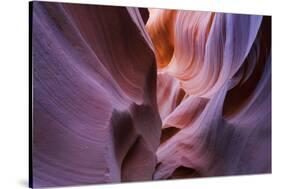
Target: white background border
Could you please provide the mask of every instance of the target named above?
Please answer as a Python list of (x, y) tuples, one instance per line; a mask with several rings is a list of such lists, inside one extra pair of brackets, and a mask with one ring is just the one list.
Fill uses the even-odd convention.
[[(0, 7), (0, 90), (0, 188), (7, 189), (27, 188), (28, 178), (28, 0), (0, 0)], [(189, 179), (173, 181), (161, 181), (137, 183), (83, 186), (79, 188), (113, 189), (128, 189), (157, 188), (170, 189), (177, 188), (208, 189), (214, 188), (218, 189), (223, 188), (233, 189), (242, 188), (254, 188), (258, 189), (277, 188), (281, 188), (281, 184), (280, 163), (281, 159), (280, 152), (281, 146), (280, 142), (281, 134), (280, 122), (281, 72), (281, 64), (280, 60), (281, 50), (281, 19), (280, 17), (281, 7), (278, 0), (113, 0), (62, 0), (59, 2), (74, 2), (79, 3), (116, 5), (146, 7), (168, 8), (179, 9), (225, 12), (272, 15), (273, 30), (272, 47), (272, 71), (273, 97), (272, 106), (273, 112), (272, 116), (273, 154), (273, 174), (248, 176), (221, 177), (201, 179)], [(77, 188), (79, 187), (67, 187), (70, 188)]]

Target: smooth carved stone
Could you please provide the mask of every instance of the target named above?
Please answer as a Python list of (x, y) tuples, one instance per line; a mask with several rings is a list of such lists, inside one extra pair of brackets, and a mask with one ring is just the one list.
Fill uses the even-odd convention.
[(248, 174), (271, 173), (271, 18), (266, 16), (190, 11), (135, 8), (40, 2), (33, 2), (32, 33), (33, 99), (33, 175), (32, 182), (34, 187), (42, 187), (153, 180)]
[(156, 151), (160, 141), (161, 121), (157, 108), (156, 95), (156, 64), (149, 38), (145, 39), (145, 27), (138, 9), (130, 8), (55, 3), (33, 2), (33, 26), (32, 30), (33, 60), (34, 114), (33, 129), (33, 187), (56, 186), (133, 181), (151, 180), (157, 162)]

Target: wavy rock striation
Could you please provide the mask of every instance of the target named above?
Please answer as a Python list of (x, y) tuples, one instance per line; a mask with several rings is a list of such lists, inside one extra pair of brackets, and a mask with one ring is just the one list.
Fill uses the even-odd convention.
[(33, 187), (43, 187), (122, 182), (215, 176), (266, 173), (271, 173), (271, 18), (266, 16), (187, 11), (116, 7), (59, 3), (33, 2), (32, 31), (33, 101), (33, 148), (32, 152), (33, 162)]
[(33, 2), (33, 35), (32, 39), (33, 51), (33, 87), (34, 93), (33, 112), (33, 179), (34, 187), (118, 182), (151, 180), (157, 162), (155, 153), (160, 141), (161, 121), (158, 112), (156, 98), (156, 64), (150, 39), (147, 33), (138, 8), (107, 7), (72, 4)]
[(154, 179), (184, 178), (192, 177), (266, 173), (271, 172), (271, 18), (263, 16), (202, 12), (157, 10), (151, 9), (150, 17), (146, 26), (154, 44), (158, 67), (157, 86), (157, 96), (160, 115), (163, 122), (161, 144), (157, 151), (158, 165), (154, 175)]

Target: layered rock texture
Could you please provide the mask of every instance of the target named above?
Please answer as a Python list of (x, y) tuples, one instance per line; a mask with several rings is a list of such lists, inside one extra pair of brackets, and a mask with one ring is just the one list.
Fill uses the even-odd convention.
[(271, 173), (271, 17), (265, 16), (203, 12), (103, 6), (40, 2), (33, 2), (31, 31), (33, 88), (32, 151), (32, 174), (31, 183), (33, 187), (61, 186), (184, 178), (247, 174)]
[(261, 16), (203, 12), (156, 10), (152, 9), (150, 13), (150, 18), (147, 24), (147, 29), (153, 41), (158, 66), (157, 83), (157, 95), (159, 111), (162, 121), (162, 131), (161, 144), (157, 150), (158, 164), (154, 174), (154, 179), (197, 177), (263, 173), (271, 172), (271, 18)]

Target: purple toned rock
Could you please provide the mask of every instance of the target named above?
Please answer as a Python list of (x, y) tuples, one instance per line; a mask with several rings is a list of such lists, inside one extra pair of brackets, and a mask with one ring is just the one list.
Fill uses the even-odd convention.
[(156, 164), (156, 150), (159, 145), (161, 122), (158, 112), (156, 100), (156, 63), (148, 36), (145, 32), (145, 27), (138, 9), (117, 7), (108, 7), (87, 5), (35, 2), (33, 6), (32, 46), (33, 80), (33, 183), (34, 187), (56, 186), (133, 181), (151, 180)]

